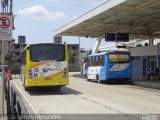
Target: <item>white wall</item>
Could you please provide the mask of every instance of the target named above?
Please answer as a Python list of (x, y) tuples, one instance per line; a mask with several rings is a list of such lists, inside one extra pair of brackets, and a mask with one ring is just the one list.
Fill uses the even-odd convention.
[(157, 45), (153, 46), (146, 46), (142, 47), (130, 48), (131, 56), (148, 56), (151, 55), (149, 56), (153, 55), (157, 55)]

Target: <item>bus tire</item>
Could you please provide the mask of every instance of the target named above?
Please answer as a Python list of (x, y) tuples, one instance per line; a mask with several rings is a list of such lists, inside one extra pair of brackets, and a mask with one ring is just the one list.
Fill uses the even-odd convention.
[(96, 77), (97, 83), (99, 81), (99, 77), (97, 73)]

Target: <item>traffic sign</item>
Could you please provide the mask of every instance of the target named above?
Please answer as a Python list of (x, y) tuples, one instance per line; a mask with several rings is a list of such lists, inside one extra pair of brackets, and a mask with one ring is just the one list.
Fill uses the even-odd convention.
[(13, 25), (12, 20), (13, 22), (13, 16), (9, 14), (0, 14), (0, 40), (8, 40), (6, 41), (11, 40), (12, 40), (12, 29)]

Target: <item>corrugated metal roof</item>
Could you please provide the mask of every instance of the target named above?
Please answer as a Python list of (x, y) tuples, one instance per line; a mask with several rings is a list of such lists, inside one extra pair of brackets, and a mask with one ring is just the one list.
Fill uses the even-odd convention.
[(137, 37), (154, 36), (158, 34), (160, 34), (160, 0), (109, 0), (105, 2), (89, 11), (63, 26), (55, 31), (55, 35), (64, 36), (80, 36), (87, 37), (85, 36), (92, 37), (104, 37), (105, 33), (108, 32), (125, 32), (129, 33), (131, 38)]

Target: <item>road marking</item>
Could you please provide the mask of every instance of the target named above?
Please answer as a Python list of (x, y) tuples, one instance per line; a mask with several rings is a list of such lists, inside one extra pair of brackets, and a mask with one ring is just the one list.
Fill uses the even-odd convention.
[(37, 116), (38, 114), (34, 107), (33, 106), (25, 96), (18, 87), (14, 81), (13, 82), (14, 84), (20, 93), (26, 101), (28, 104), (32, 109)]

